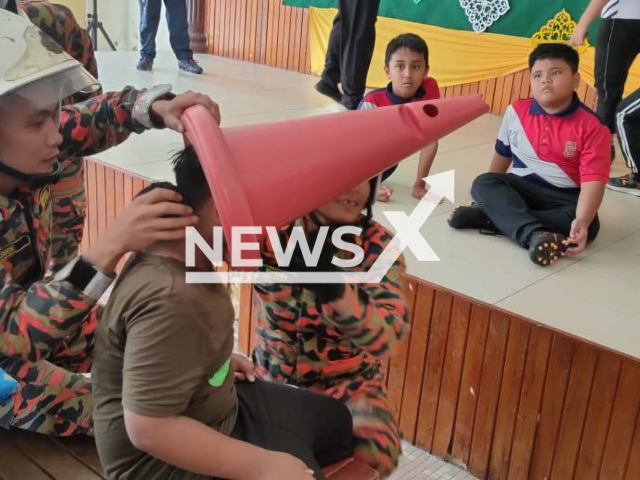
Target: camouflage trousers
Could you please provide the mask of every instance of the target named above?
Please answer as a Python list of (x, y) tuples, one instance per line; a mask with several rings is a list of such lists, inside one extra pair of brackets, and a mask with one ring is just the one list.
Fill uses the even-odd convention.
[(13, 357), (0, 357), (0, 368), (19, 382), (19, 389), (8, 401), (0, 404), (0, 427), (8, 428), (13, 427), (45, 434), (60, 436), (69, 436), (78, 434), (93, 435), (92, 400), (91, 379), (81, 374), (90, 372), (95, 334), (100, 309), (94, 309), (84, 322), (78, 332), (45, 360), (33, 362)]
[(388, 404), (382, 378), (373, 380), (355, 379), (324, 389), (324, 393), (343, 401), (350, 411), (353, 419), (354, 449), (353, 456), (366, 463), (377, 470), (383, 479), (397, 467), (399, 457), (402, 452), (401, 441), (402, 436), (398, 425)]

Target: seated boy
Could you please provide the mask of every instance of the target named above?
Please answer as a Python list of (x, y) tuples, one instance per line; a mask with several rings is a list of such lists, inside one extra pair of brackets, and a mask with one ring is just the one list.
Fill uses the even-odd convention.
[[(401, 276), (405, 268), (404, 257), (400, 255), (379, 283), (361, 284), (258, 284), (253, 287), (256, 301), (251, 311), (257, 321), (257, 341), (253, 356), (259, 377), (323, 393), (346, 403), (353, 418), (354, 456), (379, 471), (385, 479), (397, 465), (401, 450), (401, 433), (393, 412), (387, 401), (384, 366), (388, 357), (395, 352), (399, 342), (409, 333), (408, 306), (402, 290)], [(393, 237), (392, 233), (371, 218), (377, 183), (377, 177), (343, 194), (280, 231), (282, 245), (288, 245), (296, 227), (301, 227), (314, 250), (319, 228), (329, 227), (316, 269), (320, 271), (359, 273), (371, 269)], [(339, 248), (332, 243), (333, 230), (342, 226), (361, 228), (362, 233), (349, 241), (362, 247), (363, 258), (358, 265), (338, 269), (331, 258), (352, 259), (352, 252)], [(262, 250), (266, 270), (277, 268), (273, 244), (266, 238)], [(295, 248), (291, 262), (295, 270), (308, 271), (300, 248)]]
[[(392, 40), (387, 47), (385, 57), (385, 72), (390, 81), (386, 88), (374, 90), (368, 93), (360, 104), (359, 109), (370, 109), (419, 101), (438, 99), (440, 95), (438, 85), (435, 79), (428, 77), (429, 69), (429, 54), (426, 42), (420, 37), (414, 34), (402, 34)], [(412, 190), (412, 196), (421, 200), (427, 192), (426, 186), (423, 178), (428, 175), (438, 150), (438, 142), (436, 141), (421, 149), (417, 175)], [(392, 188), (382, 184), (379, 189), (377, 200), (387, 202), (392, 193)], [(394, 166), (385, 171), (382, 175), (382, 182), (390, 177), (398, 166)]]
[[(597, 213), (603, 197), (610, 167), (610, 133), (595, 114), (580, 102), (574, 90), (580, 83), (578, 53), (570, 47), (562, 44), (551, 43), (538, 45), (529, 57), (533, 99), (519, 100), (508, 107), (499, 132), (494, 157), (489, 171), (474, 179), (471, 192), (475, 205), (456, 208), (448, 220), (452, 228), (475, 228), (492, 230), (507, 236), (529, 251), (529, 256), (534, 263), (544, 266), (554, 263), (563, 254), (575, 255), (582, 251), (587, 243), (594, 240), (599, 230)], [(510, 165), (512, 172), (506, 173)]]
[[(348, 409), (335, 399), (288, 386), (253, 380), (253, 367), (248, 359), (232, 354), (234, 339), (232, 302), (225, 286), (218, 284), (186, 284), (186, 271), (184, 241), (159, 242), (145, 251), (133, 253), (117, 281), (99, 326), (93, 370), (95, 435), (99, 454), (109, 479), (195, 479), (208, 478), (278, 480), (323, 478), (321, 467), (349, 456), (352, 450), (352, 421)], [(175, 188), (198, 216), (197, 231), (211, 246), (213, 240), (213, 227), (221, 225), (204, 174), (193, 149), (189, 147), (175, 157), (177, 188), (165, 182), (148, 187)], [(202, 252), (196, 248), (195, 271), (210, 270), (211, 266)], [(251, 382), (234, 383), (234, 372)]]

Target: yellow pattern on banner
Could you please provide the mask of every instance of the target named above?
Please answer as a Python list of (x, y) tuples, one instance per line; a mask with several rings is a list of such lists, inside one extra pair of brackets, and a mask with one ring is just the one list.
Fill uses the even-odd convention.
[[(532, 40), (527, 38), (488, 33), (478, 33), (448, 29), (383, 17), (379, 17), (376, 26), (376, 45), (367, 81), (368, 86), (381, 87), (388, 83), (383, 67), (385, 49), (390, 40), (399, 34), (411, 32), (421, 36), (428, 43), (430, 55), (430, 75), (436, 79), (441, 87), (470, 83), (511, 74), (528, 68), (528, 56), (533, 48)], [(323, 69), (328, 41), (336, 9), (321, 9), (311, 7), (309, 14), (309, 30), (311, 61), (311, 72), (320, 75)], [(589, 86), (594, 84), (594, 64), (595, 48), (589, 47), (581, 54), (580, 73)], [(625, 95), (640, 87), (640, 61), (636, 61), (630, 72)]]

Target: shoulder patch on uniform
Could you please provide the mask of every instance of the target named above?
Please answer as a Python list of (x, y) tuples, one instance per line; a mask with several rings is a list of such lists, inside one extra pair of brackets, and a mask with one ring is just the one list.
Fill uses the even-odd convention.
[(11, 243), (5, 247), (0, 251), (0, 261), (2, 261), (27, 247), (31, 244), (31, 240), (28, 235), (24, 235), (17, 240)]

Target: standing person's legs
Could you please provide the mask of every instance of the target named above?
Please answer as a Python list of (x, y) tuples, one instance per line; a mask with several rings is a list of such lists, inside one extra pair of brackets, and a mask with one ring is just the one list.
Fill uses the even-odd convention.
[(320, 80), (314, 87), (318, 92), (326, 96), (339, 103), (342, 101), (342, 93), (337, 86), (340, 81), (341, 35), (342, 37), (341, 15), (339, 11), (335, 17), (330, 35), (325, 62), (324, 69)]
[(139, 0), (140, 12), (140, 34), (141, 48), (140, 53), (142, 57), (154, 59), (156, 55), (156, 50), (155, 39), (160, 20), (161, 8), (161, 0)]
[(619, 177), (610, 178), (606, 187), (612, 190), (630, 194), (640, 197), (640, 89), (638, 89), (622, 101), (619, 105), (616, 116), (618, 135), (624, 159), (627, 165), (630, 169), (632, 173)]
[(175, 55), (178, 60), (187, 60), (193, 58), (193, 52), (190, 47), (189, 29), (187, 9), (186, 4), (186, 0), (164, 0), (166, 11), (166, 18), (170, 35), (170, 43)]
[(603, 19), (598, 30), (596, 46), (595, 69), (595, 85), (598, 95), (597, 113), (613, 133), (617, 132), (615, 119), (616, 109), (622, 97), (629, 70), (635, 58), (640, 51), (640, 39), (637, 33), (640, 28), (640, 20), (614, 19)]
[(380, 0), (340, 0), (339, 4), (341, 16), (342, 33), (341, 40), (341, 79), (343, 94), (342, 101), (343, 105), (350, 109), (356, 109), (364, 95), (367, 76), (375, 44), (375, 26)]
[(324, 479), (321, 468), (352, 455), (353, 429), (351, 416), (348, 409), (340, 402), (328, 396), (285, 385), (257, 380), (253, 383), (243, 382), (236, 384), (239, 405), (238, 410), (238, 418), (231, 436), (270, 450), (288, 453), (304, 461), (307, 466), (315, 471), (317, 479)]
[(336, 88), (340, 82), (341, 65), (340, 58), (341, 47), (342, 29), (341, 14), (339, 11), (334, 18), (333, 25), (330, 35), (327, 50), (324, 69), (322, 75), (322, 80), (330, 86)]
[(620, 104), (617, 115), (617, 123), (620, 141), (625, 160), (634, 175), (636, 179), (640, 181), (640, 89), (637, 89)]

